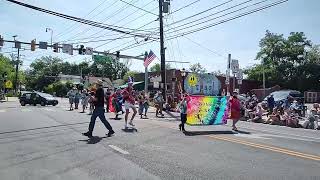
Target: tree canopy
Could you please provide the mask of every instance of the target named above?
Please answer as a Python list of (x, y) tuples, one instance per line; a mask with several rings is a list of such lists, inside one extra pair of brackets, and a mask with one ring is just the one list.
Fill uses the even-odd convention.
[(205, 73), (208, 71), (199, 63), (194, 63), (196, 64), (191, 64), (189, 70), (190, 68), (190, 71), (194, 73), (198, 73), (203, 74), (201, 73)]
[(277, 34), (266, 31), (265, 37), (261, 39), (259, 45), (261, 50), (257, 53), (256, 60), (261, 60), (261, 63), (245, 70), (245, 72), (248, 76), (248, 79), (250, 79), (262, 81), (262, 74), (264, 69), (266, 76), (266, 81), (267, 85), (273, 85), (278, 84), (284, 88), (295, 89), (302, 91), (309, 90), (320, 90), (319, 80), (320, 78), (320, 50), (318, 45), (312, 45), (303, 32), (292, 32), (287, 38), (282, 34)]
[[(158, 63), (154, 64), (154, 65), (150, 67), (150, 71), (153, 72), (157, 72), (161, 71), (161, 65)], [(171, 69), (171, 65), (170, 64), (166, 64), (165, 68), (167, 69)]]

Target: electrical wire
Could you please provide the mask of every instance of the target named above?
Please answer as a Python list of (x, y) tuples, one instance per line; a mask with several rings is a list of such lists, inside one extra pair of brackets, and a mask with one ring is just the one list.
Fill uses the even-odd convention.
[(153, 15), (158, 16), (157, 14), (153, 13), (142, 8), (136, 6), (123, 0), (120, 0), (120, 1), (129, 5), (143, 11)]
[[(75, 22), (73, 24), (68, 27), (63, 31), (59, 33), (56, 35), (55, 34), (55, 38), (59, 38), (59, 37), (64, 35), (61, 35), (70, 31), (67, 30), (72, 29), (74, 28), (72, 27), (74, 27), (78, 24)], [(92, 13), (103, 4), (107, 1), (109, 0), (102, 0), (97, 6), (84, 16), (81, 18), (86, 18), (88, 16)]]
[(263, 10), (266, 9), (270, 8), (277, 5), (287, 2), (289, 0), (283, 0), (281, 1), (277, 1), (277, 2), (266, 5), (259, 8), (254, 9), (250, 11), (245, 12), (235, 16), (222, 20), (216, 23), (210, 24), (196, 29), (185, 32), (183, 32), (175, 36), (168, 37), (168, 39), (176, 38), (179, 37), (183, 36), (204, 30), (218, 25), (221, 24), (225, 23), (232, 20), (237, 19), (241, 17), (249, 15)]
[[(104, 22), (119, 14), (125, 10), (127, 6), (126, 5), (119, 8), (119, 9), (112, 13), (108, 16), (103, 19), (102, 22)], [(67, 40), (71, 40), (78, 36), (82, 34), (88, 33), (90, 31), (96, 27), (91, 27), (87, 28), (77, 33)], [(102, 29), (98, 32), (104, 31), (106, 29)], [(90, 35), (92, 36), (96, 34), (95, 32), (94, 34)], [(131, 2), (135, 1), (133, 0), (129, 1)], [(115, 3), (119, 1), (116, 0), (115, 2)], [(136, 1), (134, 2), (136, 2), (140, 1), (138, 0)]]
[[(199, 19), (194, 20), (190, 22), (177, 26), (176, 27), (175, 31), (179, 31), (194, 27), (220, 18), (225, 16), (239, 12), (250, 7), (255, 6), (262, 3), (269, 1), (270, 0), (263, 0), (246, 6), (235, 10), (210, 19), (207, 19), (207, 18), (212, 16), (226, 11), (242, 5), (247, 3), (253, 0), (249, 0), (244, 2), (243, 2), (234, 6), (227, 8), (217, 12), (204, 17)], [(193, 24), (192, 25), (185, 27), (182, 26), (184, 26), (188, 25), (188, 24)], [(204, 19), (206, 20), (201, 22), (202, 19)], [(194, 23), (196, 22), (198, 23), (194, 24), (191, 23)], [(184, 27), (183, 28), (178, 29), (180, 28), (179, 27)], [(173, 29), (169, 29), (168, 31), (172, 30)]]
[[(97, 27), (107, 29), (111, 31), (119, 32), (119, 33), (135, 35), (141, 37), (145, 37), (140, 35), (130, 33), (130, 32), (122, 30), (117, 29), (112, 27), (104, 26), (104, 24), (103, 23), (99, 23), (94, 21), (87, 20), (80, 18), (59, 13), (51, 11), (41, 8), (30, 5), (13, 0), (6, 0), (8, 1), (19, 5), (22, 6), (33, 9), (39, 11), (49, 14), (51, 14), (60, 17), (78, 22), (80, 22), (84, 24), (86, 24)], [(118, 28), (123, 28), (125, 27), (116, 27)], [(128, 29), (128, 28), (124, 28), (126, 29)], [(115, 27), (117, 26), (113, 26)]]

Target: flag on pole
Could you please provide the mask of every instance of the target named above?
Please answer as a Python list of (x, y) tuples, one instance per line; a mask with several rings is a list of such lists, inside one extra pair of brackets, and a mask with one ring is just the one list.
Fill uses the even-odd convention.
[(145, 59), (144, 64), (145, 67), (149, 67), (148, 66), (157, 56), (150, 50), (149, 54), (148, 55)]

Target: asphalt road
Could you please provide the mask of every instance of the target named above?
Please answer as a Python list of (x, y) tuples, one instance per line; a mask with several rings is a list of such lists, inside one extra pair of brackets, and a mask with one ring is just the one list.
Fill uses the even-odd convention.
[[(80, 134), (87, 131), (90, 116), (76, 111), (69, 112), (64, 99), (57, 107), (26, 106), (22, 107), (15, 101), (0, 103), (0, 180), (8, 180), (67, 179), (88, 180), (101, 179), (221, 179), (225, 180), (232, 179), (286, 179), (290, 180), (313, 179), (320, 179), (320, 131), (291, 128), (242, 122), (239, 123), (239, 133), (231, 131), (230, 125), (223, 126), (191, 127), (187, 126), (188, 133), (184, 134), (177, 130), (178, 122), (174, 116), (168, 114), (162, 119), (155, 119), (153, 109), (149, 114), (149, 119), (141, 120), (138, 116), (135, 121), (137, 131), (126, 131), (122, 130), (124, 124), (123, 120), (109, 120), (116, 133), (114, 137), (105, 137), (107, 131), (99, 120), (97, 120), (93, 138), (89, 140)], [(107, 117), (114, 117), (112, 113), (107, 113)]]

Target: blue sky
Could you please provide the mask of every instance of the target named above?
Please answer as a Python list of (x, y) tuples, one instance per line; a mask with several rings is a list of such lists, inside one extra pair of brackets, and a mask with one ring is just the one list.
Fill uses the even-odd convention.
[[(288, 2), (214, 27), (186, 36), (187, 38), (182, 37), (165, 42), (167, 60), (184, 61), (189, 61), (192, 63), (200, 62), (208, 71), (225, 71), (227, 62), (226, 58), (228, 53), (232, 53), (232, 58), (238, 59), (242, 68), (258, 63), (254, 58), (259, 49), (258, 45), (259, 41), (264, 35), (266, 30), (276, 33), (280, 33), (287, 36), (290, 32), (304, 32), (309, 39), (315, 44), (320, 44), (320, 12), (318, 9), (320, 6), (320, 0), (289, 0)], [(101, 36), (99, 39), (105, 39), (122, 36), (110, 31), (96, 28), (67, 20), (23, 7), (4, 1), (0, 1), (0, 34), (6, 39), (12, 39), (12, 35), (18, 35), (18, 40), (23, 41), (30, 41), (35, 38), (37, 41), (50, 41), (50, 33), (44, 31), (47, 27), (53, 29), (53, 42), (59, 42), (69, 40), (69, 42), (80, 41), (80, 39)], [(119, 0), (93, 0), (89, 1), (63, 0), (57, 0), (53, 1), (45, 0), (25, 0), (23, 2), (51, 10), (104, 23), (111, 25), (121, 26), (134, 29), (153, 21), (143, 28), (149, 29), (152, 28), (158, 28), (160, 22), (154, 21), (157, 17), (154, 15), (127, 5)], [(175, 28), (171, 23), (197, 13), (226, 1), (210, 0), (200, 0), (191, 6), (170, 15), (166, 15), (164, 22), (166, 28)], [(33, 59), (46, 55), (58, 56), (62, 58), (66, 61), (75, 62), (80, 62), (91, 57), (86, 56), (76, 55), (72, 56), (60, 53), (54, 53), (49, 50), (46, 51), (37, 49), (35, 52), (26, 51), (22, 51), (24, 64), (24, 68), (28, 68)], [(153, 50), (158, 57), (160, 57), (158, 41), (121, 52), (122, 54), (135, 55), (139, 55), (146, 51)], [(98, 48), (99, 51), (109, 50), (113, 52), (142, 39), (129, 38), (112, 42)], [(139, 7), (157, 14), (158, 1), (154, 0), (124, 0), (130, 2)], [(244, 2), (244, 0), (233, 0), (232, 2), (191, 19), (182, 22), (187, 22), (211, 14), (239, 3)], [(173, 0), (171, 3), (171, 10), (173, 11), (194, 1), (194, 0), (183, 1)], [(143, 65), (141, 61), (132, 60), (131, 70), (144, 71)], [(1, 52), (10, 52), (16, 50), (11, 48), (12, 44), (6, 43)], [(175, 68), (188, 68), (189, 64), (171, 63), (171, 66)], [(99, 41), (98, 43), (86, 43), (85, 46), (92, 47), (96, 47), (104, 43)], [(275, 2), (275, 0), (268, 0), (264, 4)], [(213, 20), (212, 23), (225, 19), (224, 18)], [(207, 48), (200, 47), (193, 42), (196, 42)], [(260, 2), (257, 0), (253, 0), (250, 4)], [(173, 34), (165, 33), (165, 38)], [(95, 8), (92, 14), (87, 14)], [(81, 41), (92, 40), (93, 39), (86, 39)], [(189, 27), (192, 29), (197, 27)]]

